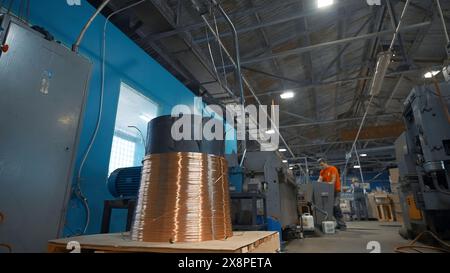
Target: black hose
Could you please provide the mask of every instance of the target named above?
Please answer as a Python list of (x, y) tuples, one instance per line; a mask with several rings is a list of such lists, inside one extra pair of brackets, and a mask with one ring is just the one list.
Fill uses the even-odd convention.
[(450, 195), (450, 191), (445, 191), (447, 190), (442, 189), (438, 182), (436, 173), (434, 172), (431, 174), (432, 178), (433, 184), (437, 191), (444, 194), (449, 195)]

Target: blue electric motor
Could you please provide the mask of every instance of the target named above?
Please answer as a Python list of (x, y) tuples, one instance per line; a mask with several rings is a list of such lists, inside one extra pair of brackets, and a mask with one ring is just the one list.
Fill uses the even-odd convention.
[(110, 192), (113, 196), (117, 198), (130, 199), (137, 199), (139, 190), (141, 177), (142, 167), (130, 167), (128, 168), (123, 168), (115, 170), (108, 178), (108, 188)]

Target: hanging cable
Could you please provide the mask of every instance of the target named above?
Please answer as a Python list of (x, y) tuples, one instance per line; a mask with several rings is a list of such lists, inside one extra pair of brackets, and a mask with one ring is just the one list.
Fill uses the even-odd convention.
[(362, 169), (362, 165), (360, 161), (359, 154), (357, 150), (356, 145), (355, 148), (354, 148), (357, 161), (359, 168), (359, 170), (361, 178), (361, 183), (365, 183)]
[[(222, 48), (219, 44), (219, 50), (222, 64), (222, 68), (224, 80), (225, 82), (225, 86), (228, 87), (228, 83), (225, 66), (224, 55), (222, 49)], [(213, 13), (213, 17), (216, 31), (216, 33), (220, 38), (219, 32), (217, 20), (215, 13)]]
[[(235, 60), (225, 46), (223, 42), (219, 36), (215, 34), (215, 32), (213, 28), (209, 22), (204, 14), (200, 14), (201, 17), (206, 26), (210, 29), (214, 36), (214, 38), (218, 43), (221, 48), (222, 48), (225, 55), (229, 60), (231, 62), (231, 66), (235, 67), (235, 68), (240, 70), (240, 62), (235, 61)], [(285, 139), (280, 132), (272, 118), (267, 118), (270, 124), (285, 146), (292, 158), (296, 157), (292, 150), (289, 146)], [(262, 105), (261, 101), (256, 94), (256, 92), (249, 82), (241, 72), (240, 77), (245, 85), (246, 85), (247, 89), (260, 107)], [(268, 117), (270, 116), (264, 108), (260, 108), (264, 114)], [(195, 0), (191, 0), (197, 9), (197, 5)], [(226, 15), (225, 11), (222, 9), (220, 9), (221, 13)], [(231, 21), (228, 16), (224, 17), (229, 22)], [(243, 96), (243, 88), (241, 92)], [(198, 9), (199, 13), (201, 11)], [(234, 94), (231, 93), (233, 97)]]
[(82, 190), (81, 180), (82, 172), (93, 145), (98, 134), (101, 122), (103, 109), (103, 105), (105, 86), (105, 77), (106, 55), (106, 34), (107, 26), (109, 22), (110, 18), (120, 13), (136, 6), (146, 1), (147, 0), (142, 0), (128, 6), (118, 10), (110, 14), (106, 19), (104, 25), (102, 39), (103, 40), (101, 57), (102, 61), (101, 68), (101, 86), (99, 104), (99, 109), (95, 129), (91, 137), (87, 148), (84, 154), (78, 171), (76, 187), (75, 191), (75, 195), (81, 200), (85, 208), (86, 212), (86, 222), (84, 227), (81, 234), (85, 234), (88, 228), (90, 221), (90, 210), (88, 200), (84, 194)]
[(207, 44), (209, 53), (213, 68), (214, 71), (220, 86), (222, 86), (222, 83), (216, 66), (214, 57), (212, 51), (211, 45), (209, 39), (208, 29), (205, 29), (206, 35), (206, 36), (208, 40)]
[(395, 44), (396, 39), (400, 31), (400, 29), (403, 23), (406, 12), (410, 4), (411, 0), (407, 0), (404, 7), (398, 24), (393, 36), (390, 46), (388, 50), (385, 54), (380, 55), (377, 65), (370, 92), (371, 96), (360, 125), (354, 141), (351, 147), (350, 156), (347, 156), (344, 171), (345, 172), (347, 171), (347, 167), (353, 151), (354, 149), (356, 152), (356, 144), (359, 139), (362, 130), (365, 124), (366, 119), (370, 110), (374, 97), (378, 94), (381, 89), (383, 79), (384, 79), (388, 66), (390, 62), (390, 58), (392, 55), (392, 51)]
[(128, 126), (128, 128), (131, 128), (136, 130), (140, 136), (142, 144), (144, 145), (144, 148), (147, 146), (145, 138), (141, 130), (136, 126)]

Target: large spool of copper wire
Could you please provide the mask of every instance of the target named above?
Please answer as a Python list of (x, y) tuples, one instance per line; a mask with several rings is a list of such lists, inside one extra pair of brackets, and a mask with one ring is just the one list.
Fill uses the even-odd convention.
[(175, 152), (148, 154), (144, 160), (138, 203), (131, 232), (133, 240), (148, 242), (199, 242), (213, 240), (223, 240), (232, 236), (232, 232), (230, 212), (230, 201), (228, 185), (227, 162), (223, 156), (194, 152)]

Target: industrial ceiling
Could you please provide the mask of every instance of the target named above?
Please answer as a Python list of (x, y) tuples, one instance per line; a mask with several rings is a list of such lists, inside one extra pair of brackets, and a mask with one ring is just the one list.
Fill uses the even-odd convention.
[[(379, 6), (369, 6), (365, 0), (337, 0), (331, 7), (317, 8), (317, 0), (221, 0), (221, 4), (234, 23), (239, 35), (241, 62), (243, 74), (262, 104), (269, 105), (274, 102), (280, 105), (280, 132), (295, 156), (291, 159), (307, 157), (311, 162), (323, 155), (338, 165), (343, 164), (368, 103), (369, 87), (375, 68), (378, 54), (388, 48), (406, 1), (386, 0)], [(196, 94), (203, 96), (208, 103), (231, 103), (235, 101), (230, 91), (238, 98), (240, 92), (235, 86), (235, 71), (232, 64), (207, 28), (193, 2), (198, 3), (202, 14), (208, 18), (209, 25), (218, 30), (224, 45), (234, 58), (233, 35), (223, 16), (204, 1), (178, 0), (149, 0), (142, 4), (112, 17), (112, 22)], [(381, 93), (375, 97), (361, 139), (357, 144), (358, 151), (368, 155), (360, 160), (369, 168), (383, 168), (394, 162), (393, 145), (401, 130), (403, 103), (413, 87), (425, 83), (424, 73), (442, 65), (447, 58), (443, 27), (434, 1), (412, 1), (394, 48), (395, 54), (386, 76)], [(138, 0), (113, 0), (103, 12), (107, 15), (133, 3)], [(450, 1), (441, 1), (445, 20), (450, 23)], [(287, 90), (295, 91), (295, 97), (290, 100), (281, 100), (279, 95)], [(248, 104), (256, 102), (246, 84), (245, 95)], [(94, 6), (98, 6), (101, 0), (89, 0)]]

